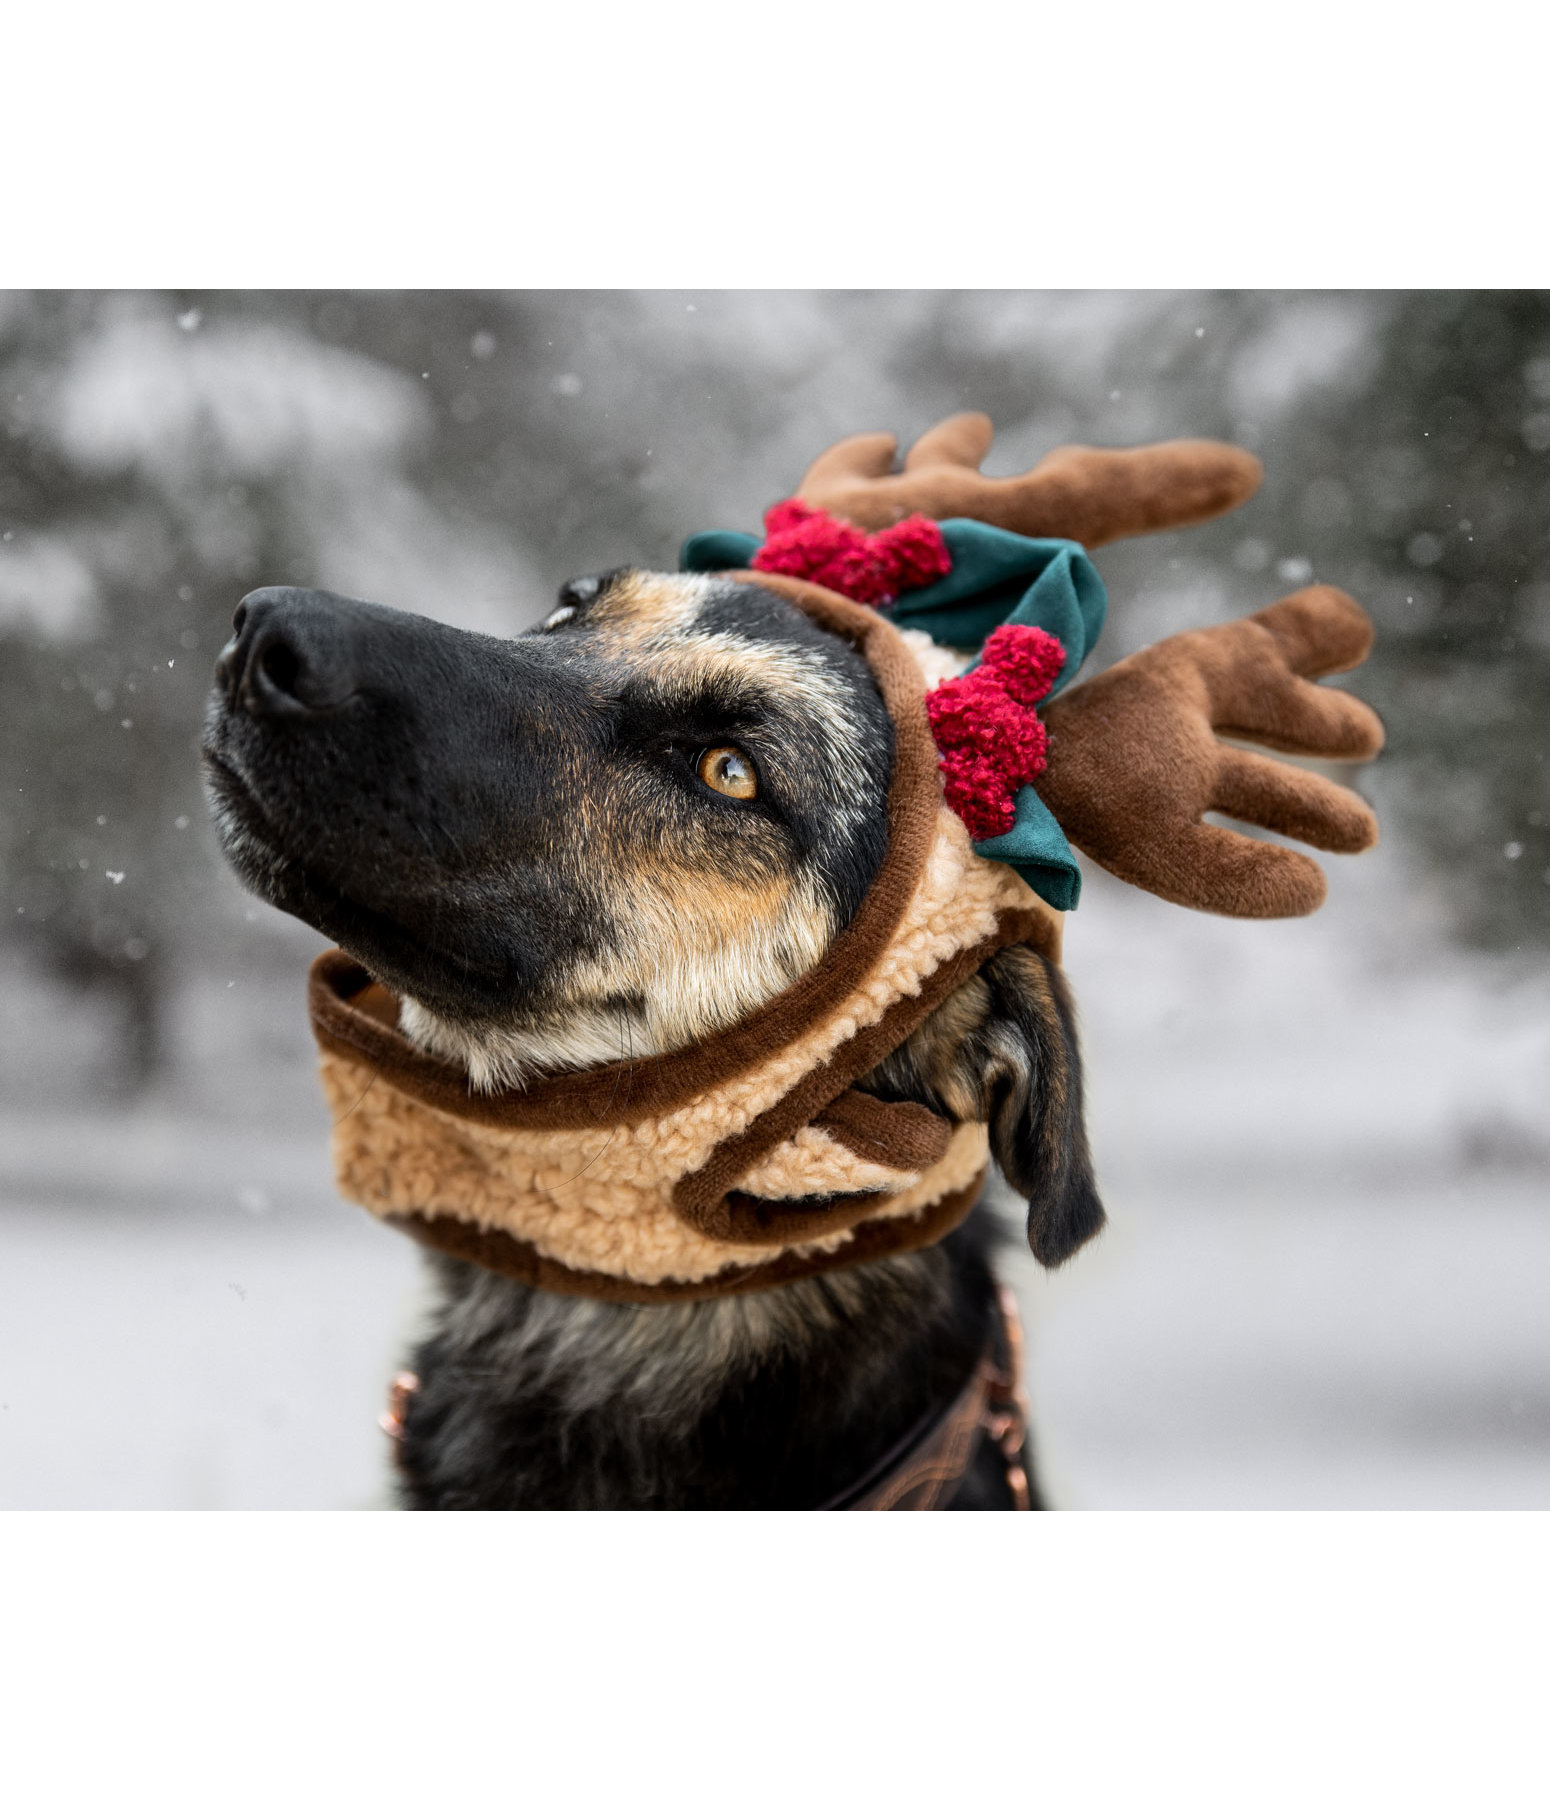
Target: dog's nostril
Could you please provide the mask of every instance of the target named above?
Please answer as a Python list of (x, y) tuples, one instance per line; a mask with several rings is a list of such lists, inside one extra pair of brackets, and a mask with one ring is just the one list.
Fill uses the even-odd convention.
[(268, 684), (283, 695), (295, 697), (297, 683), (301, 670), (301, 661), (290, 645), (281, 638), (265, 646), (260, 657), (260, 671)]
[(315, 718), (338, 707), (355, 692), (355, 664), (349, 603), (308, 590), (278, 588), (257, 590), (236, 604), (233, 619), (234, 635), (217, 660), (217, 681), (230, 707), (243, 709), (250, 717), (293, 721)]

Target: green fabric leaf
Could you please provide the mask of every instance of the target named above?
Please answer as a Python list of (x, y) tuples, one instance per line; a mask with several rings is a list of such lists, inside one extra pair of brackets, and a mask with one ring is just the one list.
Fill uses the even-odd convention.
[(947, 520), (941, 527), (954, 567), (940, 582), (901, 594), (889, 615), (897, 625), (926, 630), (936, 641), (960, 649), (978, 649), (992, 630), (1005, 623), (1036, 626), (1056, 637), (1066, 650), (1066, 662), (1051, 692), (1057, 692), (1072, 679), (1098, 638), (1106, 616), (1107, 600), (1102, 580), (1081, 546), (1071, 540), (1032, 539), (975, 521)]
[(1031, 784), (1023, 786), (1017, 794), (1015, 823), (1009, 833), (974, 844), (977, 855), (1009, 864), (1048, 904), (1060, 911), (1075, 910), (1080, 897), (1081, 875), (1073, 853), (1057, 821)]
[(680, 568), (683, 572), (712, 573), (730, 569), (747, 567), (763, 540), (750, 534), (723, 530), (710, 530), (694, 534), (685, 541), (680, 552)]

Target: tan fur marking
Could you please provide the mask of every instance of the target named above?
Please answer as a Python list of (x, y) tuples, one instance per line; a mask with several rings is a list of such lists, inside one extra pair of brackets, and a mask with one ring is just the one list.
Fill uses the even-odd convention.
[(673, 577), (641, 571), (630, 571), (610, 585), (589, 610), (589, 618), (609, 626), (609, 640), (636, 650), (648, 641), (680, 632), (692, 622), (711, 584), (706, 578)]

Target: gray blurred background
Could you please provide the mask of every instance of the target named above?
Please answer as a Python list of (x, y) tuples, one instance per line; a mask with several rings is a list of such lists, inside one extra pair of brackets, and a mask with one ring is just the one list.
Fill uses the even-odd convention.
[(1093, 669), (1169, 631), (1237, 616), (1316, 578), (1346, 587), (1377, 617), (1378, 651), (1352, 684), (1385, 713), (1390, 750), (1353, 779), (1381, 813), (1383, 846), (1354, 864), (1328, 857), (1332, 899), (1311, 921), (1246, 924), (1178, 912), (1092, 871), (1066, 949), (1086, 1029), (1093, 1142), (1113, 1223), (1071, 1267), (1046, 1277), (1024, 1253), (1006, 1261), (1028, 1310), (1036, 1426), (1054, 1499), (1085, 1507), (1545, 1506), (1550, 1491), (1550, 294), (1266, 293), (182, 293), (0, 294), (0, 1506), (343, 1507), (383, 1503), (385, 1453), (372, 1421), (421, 1301), (413, 1248), (333, 1197), (301, 984), (316, 934), (247, 900), (218, 858), (200, 792), (195, 743), (211, 667), (241, 593), (269, 581), (317, 585), (497, 633), (535, 623), (564, 578), (630, 561), (672, 567), (683, 536), (711, 525), (752, 529), (826, 442), (862, 428), (913, 434), (953, 409), (983, 408), (1001, 427), (988, 472), (1011, 473), (1056, 444), (1220, 435), (1265, 458), (1262, 494), (1221, 522), (1098, 552), (1112, 610)]

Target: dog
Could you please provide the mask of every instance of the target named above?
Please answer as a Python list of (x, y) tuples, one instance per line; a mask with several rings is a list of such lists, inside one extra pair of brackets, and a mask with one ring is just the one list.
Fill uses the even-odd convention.
[[(857, 911), (885, 855), (895, 729), (868, 665), (853, 647), (758, 581), (621, 569), (568, 582), (544, 623), (511, 640), (481, 636), (370, 603), (299, 588), (262, 588), (241, 602), (217, 665), (202, 744), (207, 784), (224, 854), (252, 892), (326, 934), (400, 997), (399, 1028), (418, 1048), (463, 1070), (471, 1091), (499, 1094), (540, 1076), (677, 1051), (735, 1026), (816, 969)], [(542, 1291), (450, 1256), (430, 1253), (439, 1295), (430, 1332), (414, 1350), (397, 1457), (402, 1503), (412, 1508), (818, 1508), (842, 1504), (947, 1414), (988, 1353), (1004, 1364), (1010, 1350), (994, 1276), (999, 1214), (984, 1201), (940, 1243), (762, 1290), (671, 1305), (636, 1305)], [(955, 1125), (983, 1121), (1001, 1179), (1028, 1202), (1031, 1243), (1051, 1266), (1077, 1251), (1104, 1223), (1087, 1147), (1075, 1010), (1058, 966), (1025, 943), (1002, 947), (856, 1086), (884, 1100), (911, 1101)], [(945, 1505), (974, 1510), (1044, 1505), (1031, 1448), (985, 1432)]]

